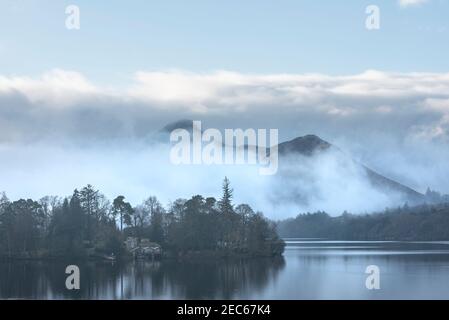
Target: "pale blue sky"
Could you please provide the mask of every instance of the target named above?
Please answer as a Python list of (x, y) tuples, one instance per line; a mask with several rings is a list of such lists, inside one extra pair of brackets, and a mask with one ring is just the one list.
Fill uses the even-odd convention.
[[(236, 1), (176, 0), (160, 1), (136, 0), (129, 1), (105, 0), (92, 1), (88, 0), (56, 1), (50, 0), (0, 0), (0, 75), (36, 75), (53, 68), (76, 70), (97, 81), (119, 83), (138, 70), (164, 70), (173, 68), (197, 72), (206, 72), (223, 69), (246, 73), (296, 73), (315, 72), (329, 74), (354, 74), (369, 69), (408, 72), (416, 71), (449, 72), (449, 0), (431, 0), (419, 6), (401, 7), (398, 0), (322, 0), (288, 0), (274, 1), (254, 0)], [(365, 28), (365, 7), (370, 4), (379, 5), (381, 12), (381, 30), (369, 32)], [(65, 6), (75, 4), (81, 8), (81, 31), (68, 31), (65, 27)]]
[[(449, 0), (401, 0), (426, 2), (416, 6), (401, 7), (399, 0), (157, 0), (0, 0), (0, 177), (4, 188), (12, 198), (70, 194), (74, 187), (91, 183), (111, 197), (124, 193), (134, 203), (153, 193), (165, 201), (164, 196), (185, 197), (192, 192), (206, 194), (218, 186), (224, 175), (230, 176), (243, 198), (258, 209), (264, 209), (265, 196), (253, 186), (259, 184), (237, 171), (235, 177), (217, 170), (194, 173), (195, 179), (163, 166), (169, 152), (143, 147), (153, 133), (168, 123), (182, 119), (203, 120), (204, 127), (227, 128), (279, 128), (281, 141), (308, 134), (315, 134), (334, 144), (358, 160), (388, 177), (424, 192), (428, 186), (448, 194), (449, 122)], [(81, 12), (81, 31), (68, 31), (65, 26), (65, 7), (70, 4), (79, 5)], [(369, 32), (365, 27), (367, 5), (378, 5), (381, 13), (381, 30)], [(338, 195), (328, 201), (351, 210)], [(324, 194), (333, 194), (341, 184), (330, 183)], [(388, 205), (384, 202), (368, 201), (383, 209)], [(316, 209), (324, 209), (321, 198)], [(325, 75), (304, 75), (304, 73), (320, 73)]]

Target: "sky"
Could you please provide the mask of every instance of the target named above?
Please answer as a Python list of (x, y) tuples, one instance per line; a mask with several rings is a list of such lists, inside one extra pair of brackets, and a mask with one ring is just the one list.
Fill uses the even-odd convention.
[[(319, 1), (113, 1), (0, 0), (0, 191), (5, 190), (10, 197), (40, 197), (48, 194), (67, 195), (75, 188), (91, 183), (105, 192), (109, 198), (125, 193), (135, 204), (153, 193), (166, 202), (177, 197), (189, 197), (192, 192), (219, 196), (221, 179), (228, 174), (241, 200), (264, 206), (265, 182), (240, 167), (231, 172), (224, 168), (177, 170), (166, 164), (167, 149), (149, 142), (158, 130), (168, 123), (182, 119), (202, 120), (206, 128), (277, 128), (280, 142), (307, 134), (315, 134), (337, 146), (355, 159), (384, 175), (422, 192), (428, 187), (448, 194), (449, 121), (449, 0)], [(80, 30), (67, 30), (65, 8), (76, 4), (80, 10)], [(380, 11), (380, 30), (367, 30), (366, 23), (368, 5), (377, 5)], [(332, 201), (317, 201), (316, 210), (322, 202), (330, 209), (342, 198), (336, 187), (321, 185), (324, 191), (332, 194)], [(327, 169), (312, 168), (319, 177), (335, 166), (329, 165)], [(357, 194), (359, 198), (366, 189), (364, 184)], [(375, 208), (381, 208), (385, 203), (377, 202)], [(344, 204), (352, 205), (350, 196)], [(299, 208), (289, 208), (290, 214)]]
[[(449, 1), (445, 0), (356, 0), (336, 1), (288, 0), (272, 1), (262, 0), (234, 1), (181, 0), (155, 1), (141, 0), (125, 1), (101, 1), (0, 0), (0, 69), (2, 74), (36, 75), (53, 68), (76, 70), (97, 81), (122, 84), (129, 80), (129, 75), (139, 70), (163, 70), (175, 68), (195, 72), (208, 72), (218, 70), (227, 70), (245, 73), (322, 73), (336, 75), (358, 74), (368, 69), (403, 72), (449, 72), (448, 50), (449, 46)], [(81, 29), (76, 31), (65, 29), (65, 7), (71, 3), (80, 7)], [(365, 27), (367, 5), (377, 5), (380, 10), (380, 30), (368, 31)]]

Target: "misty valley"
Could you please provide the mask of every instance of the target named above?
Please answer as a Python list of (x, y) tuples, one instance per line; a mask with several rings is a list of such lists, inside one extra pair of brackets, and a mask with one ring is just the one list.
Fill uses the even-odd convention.
[[(275, 176), (262, 177), (251, 167), (225, 170), (233, 179), (224, 178), (220, 193), (219, 182), (214, 188), (219, 197), (198, 195), (169, 201), (165, 207), (157, 196), (149, 196), (140, 204), (132, 203), (124, 193), (111, 199), (90, 184), (74, 191), (67, 197), (46, 196), (37, 200), (28, 199), (10, 200), (4, 192), (0, 200), (0, 298), (65, 299), (322, 299), (448, 297), (449, 290), (440, 284), (449, 279), (443, 267), (449, 260), (449, 197), (429, 189), (422, 193), (386, 177), (354, 160), (340, 149), (315, 135), (307, 135), (281, 143), (273, 149), (279, 151), (279, 171)], [(168, 151), (164, 142), (168, 133), (175, 128), (193, 129), (191, 120), (171, 124), (159, 131), (150, 153)], [(186, 182), (189, 190), (203, 190), (202, 186), (192, 189), (193, 176), (211, 190), (207, 182), (225, 172), (220, 166), (206, 168), (208, 175), (192, 169)], [(367, 290), (365, 269), (373, 264), (380, 271), (382, 290)], [(64, 271), (69, 264), (80, 269), (80, 287), (70, 291), (64, 285), (67, 275)], [(427, 278), (431, 274), (433, 279), (425, 285), (408, 277)], [(167, 159), (152, 157), (162, 172)], [(236, 145), (247, 152), (258, 149)], [(235, 203), (246, 198), (252, 203)]]
[[(92, 304), (125, 319), (141, 307), (143, 316), (167, 319), (261, 318), (286, 319), (302, 316), (308, 307), (316, 317), (322, 312), (360, 316), (349, 304), (308, 300), (449, 300), (449, 0), (319, 1), (230, 0), (214, 1), (157, 0), (106, 1), (0, 0), (0, 307), (10, 304), (14, 315), (27, 310), (50, 315), (48, 303), (34, 302), (30, 309), (4, 300), (77, 300), (49, 303), (77, 304), (66, 309), (83, 317), (92, 313), (82, 308)], [(377, 302), (362, 302), (364, 311), (381, 319), (387, 314)], [(409, 309), (400, 305), (402, 315), (421, 307), (426, 315), (435, 309), (412, 302)], [(154, 300), (138, 302), (87, 303), (78, 300)]]

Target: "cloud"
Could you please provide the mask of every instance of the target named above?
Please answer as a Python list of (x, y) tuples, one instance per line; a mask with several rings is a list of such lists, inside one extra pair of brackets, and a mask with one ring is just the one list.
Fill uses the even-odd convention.
[[(173, 103), (177, 104), (182, 103), (190, 107), (200, 105), (210, 110), (218, 103), (223, 108), (231, 107), (240, 109), (244, 106), (281, 102), (290, 105), (295, 105), (318, 101), (330, 95), (352, 97), (365, 96), (384, 98), (403, 98), (411, 94), (416, 95), (439, 93), (448, 88), (449, 74), (429, 74), (419, 73), (403, 74), (387, 73), (371, 70), (361, 74), (352, 76), (333, 77), (319, 74), (291, 75), (284, 74), (276, 75), (247, 75), (222, 71), (210, 74), (192, 74), (180, 72), (138, 72), (135, 78), (137, 83), (128, 93), (132, 96), (148, 102)], [(439, 84), (440, 79), (444, 82)]]
[(420, 5), (425, 3), (429, 1), (427, 0), (399, 0), (399, 3), (401, 7), (407, 7)]
[(144, 103), (156, 108), (174, 105), (192, 112), (197, 111), (196, 106), (201, 105), (205, 108), (199, 111), (229, 111), (229, 106), (237, 111), (257, 107), (261, 104), (281, 103), (296, 107), (302, 104), (322, 101), (330, 96), (351, 98), (366, 97), (384, 99), (403, 99), (407, 97), (448, 95), (445, 93), (449, 87), (449, 74), (427, 73), (391, 73), (369, 70), (360, 74), (348, 76), (331, 76), (319, 74), (290, 74), (256, 75), (224, 71), (202, 74), (179, 71), (155, 72), (136, 72), (133, 78), (134, 82), (123, 88), (116, 90), (95, 86), (78, 72), (55, 69), (36, 78), (12, 76), (12, 77), (0, 76), (0, 91), (2, 95), (17, 93), (26, 97), (29, 102), (36, 105), (55, 106), (60, 107), (78, 105), (90, 100), (113, 100), (120, 103)]
[[(54, 193), (74, 187), (83, 182), (89, 182), (110, 190), (112, 196), (121, 190), (113, 189), (114, 184), (141, 194), (153, 187), (153, 181), (165, 181), (161, 175), (154, 177), (144, 172), (154, 170), (156, 163), (141, 150), (154, 148), (150, 142), (156, 132), (170, 122), (182, 119), (202, 119), (204, 127), (225, 128), (278, 128), (281, 141), (307, 134), (315, 134), (339, 147), (361, 162), (385, 175), (422, 191), (428, 186), (449, 193), (445, 177), (449, 176), (447, 161), (449, 157), (449, 73), (399, 73), (370, 70), (356, 75), (334, 76), (319, 74), (248, 74), (226, 71), (195, 73), (177, 70), (151, 72), (137, 71), (129, 84), (119, 88), (99, 86), (78, 72), (56, 69), (37, 77), (0, 75), (0, 174), (1, 188), (20, 196), (48, 193), (52, 185), (58, 186)], [(219, 184), (226, 170), (215, 170), (214, 178), (202, 187), (187, 185), (186, 192), (211, 188), (213, 183)], [(47, 181), (48, 188), (26, 188), (30, 184), (19, 183), (25, 180)], [(40, 172), (34, 164), (37, 159), (46, 166)], [(61, 173), (65, 173), (69, 176), (61, 183)], [(237, 180), (240, 174), (234, 175)]]
[[(214, 125), (230, 126), (243, 125), (257, 127), (263, 124), (285, 128), (284, 138), (309, 130), (316, 134), (347, 136), (344, 126), (354, 125), (367, 134), (388, 128), (392, 130), (391, 135), (397, 137), (416, 136), (416, 127), (435, 128), (441, 137), (448, 134), (443, 125), (449, 113), (449, 73), (392, 73), (369, 70), (360, 74), (345, 76), (331, 76), (319, 74), (274, 74), (260, 75), (221, 71), (202, 74), (179, 71), (153, 72), (137, 72), (128, 86), (114, 89), (95, 85), (80, 73), (72, 71), (53, 70), (39, 77), (11, 76), (0, 76), (0, 121), (3, 125), (0, 130), (0, 141), (31, 141), (48, 138), (48, 136), (76, 139), (114, 139), (118, 137), (143, 138), (150, 132), (163, 127), (165, 123), (184, 118), (209, 120)], [(318, 121), (327, 126), (317, 126)]]
[(274, 74), (260, 75), (221, 71), (202, 74), (179, 71), (153, 72), (137, 72), (128, 86), (114, 89), (95, 85), (80, 73), (72, 71), (54, 70), (37, 77), (0, 76), (0, 142), (26, 142), (49, 138), (69, 139), (69, 141), (104, 140), (128, 137), (135, 139), (145, 138), (149, 133), (162, 127), (168, 122), (186, 118), (208, 120), (211, 126), (228, 127), (242, 126), (251, 127), (269, 126), (283, 129), (282, 135), (285, 139), (303, 133), (314, 133), (328, 136), (347, 137), (351, 133), (344, 128), (350, 126), (364, 132), (363, 136), (375, 134), (386, 129), (391, 129), (393, 138), (419, 137), (415, 130), (421, 127), (430, 132), (434, 127), (440, 137), (448, 135), (443, 122), (449, 113), (449, 73), (390, 73), (371, 70), (356, 75), (342, 76), (331, 76), (319, 74)]
[(91, 95), (96, 95), (100, 94), (92, 84), (81, 74), (77, 72), (55, 69), (46, 73), (38, 78), (22, 77), (15, 76), (11, 77), (0, 76), (0, 93), (4, 94), (10, 94), (15, 92), (24, 96), (32, 103), (39, 104), (52, 105), (62, 107), (75, 104), (80, 102)]

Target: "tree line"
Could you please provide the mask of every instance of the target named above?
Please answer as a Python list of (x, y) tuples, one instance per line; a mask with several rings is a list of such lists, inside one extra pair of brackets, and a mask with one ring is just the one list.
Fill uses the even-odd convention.
[(10, 201), (4, 193), (0, 195), (0, 256), (8, 258), (81, 257), (93, 256), (101, 254), (113, 254), (120, 257), (125, 256), (124, 240), (131, 236), (139, 239), (146, 238), (161, 245), (165, 252), (169, 252), (174, 255), (181, 255), (192, 252), (218, 252), (224, 255), (238, 254), (260, 256), (283, 254), (284, 242), (278, 237), (274, 223), (265, 218), (261, 212), (255, 212), (248, 204), (241, 204), (236, 206), (232, 203), (233, 191), (230, 186), (229, 180), (225, 178), (223, 185), (223, 196), (218, 200), (212, 197), (205, 198), (199, 194), (189, 199), (177, 199), (165, 208), (156, 197), (150, 196), (141, 204), (133, 207), (123, 195), (118, 196), (111, 202), (98, 190), (90, 185), (74, 191), (72, 195), (64, 198), (48, 196), (37, 201), (29, 199)]
[(449, 240), (449, 202), (444, 203), (428, 204), (410, 207), (406, 205), (393, 209), (387, 209), (382, 212), (367, 214), (352, 214), (345, 212), (340, 216), (336, 217), (332, 217), (325, 212), (320, 212), (300, 214), (295, 218), (280, 221), (276, 227), (281, 237), (316, 238), (321, 238), (335, 240), (394, 240), (403, 241), (407, 240), (418, 241), (428, 241)]

